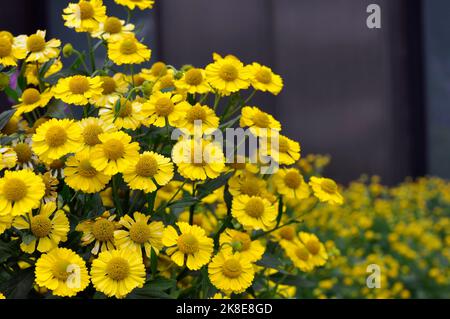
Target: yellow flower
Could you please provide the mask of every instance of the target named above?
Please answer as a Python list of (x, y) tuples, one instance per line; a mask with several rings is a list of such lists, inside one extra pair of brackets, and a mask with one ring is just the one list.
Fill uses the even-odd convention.
[(6, 230), (10, 229), (12, 225), (13, 219), (12, 215), (8, 215), (10, 214), (6, 215), (0, 215), (0, 235), (4, 233)]
[(101, 191), (99, 195), (100, 195), (102, 202), (102, 204), (106, 207), (114, 207), (114, 203), (112, 195), (112, 189), (113, 188), (109, 187), (102, 191)]
[(7, 298), (1, 293), (0, 294), (0, 300), (3, 300)]
[(18, 171), (5, 171), (4, 177), (0, 179), (0, 215), (2, 216), (10, 214), (13, 216), (23, 215), (29, 212), (33, 209), (38, 208), (45, 191), (45, 186), (41, 177), (28, 170), (22, 170)]
[(314, 265), (312, 262), (312, 257), (311, 255), (304, 245), (297, 240), (293, 241), (281, 241), (280, 244), (289, 258), (297, 268), (304, 272), (309, 272), (314, 269)]
[(205, 230), (195, 225), (190, 225), (184, 222), (177, 222), (176, 224), (181, 234), (179, 234), (175, 228), (171, 226), (168, 226), (163, 233), (163, 244), (168, 247), (166, 251), (169, 256), (171, 256), (172, 261), (179, 266), (183, 266), (186, 262), (187, 267), (192, 270), (197, 270), (208, 263), (211, 257), (213, 250), (213, 240), (205, 235)]
[(131, 218), (128, 214), (121, 218), (119, 222), (127, 230), (116, 230), (114, 234), (116, 244), (118, 248), (125, 250), (130, 250), (135, 251), (141, 255), (144, 248), (145, 254), (149, 258), (151, 255), (151, 251), (153, 248), (157, 255), (163, 247), (162, 240), (164, 225), (161, 221), (153, 222), (149, 222), (150, 217), (136, 211)]
[(220, 290), (227, 292), (241, 293), (251, 286), (253, 281), (255, 272), (252, 264), (249, 260), (238, 253), (227, 252), (222, 250), (215, 256), (213, 258), (211, 262), (208, 266), (208, 272), (211, 283)]
[(53, 96), (51, 90), (47, 90), (41, 93), (37, 89), (29, 88), (24, 90), (20, 99), (21, 103), (12, 107), (16, 109), (16, 115), (20, 116), (21, 114), (30, 112), (39, 107), (46, 107), (49, 102)]
[(97, 38), (101, 38), (106, 40), (115, 39), (125, 34), (132, 34), (135, 28), (135, 27), (132, 23), (126, 24), (124, 20), (120, 20), (119, 18), (115, 17), (107, 17), (104, 21), (99, 23), (99, 28), (92, 33), (92, 37)]
[(162, 77), (168, 74), (169, 71), (173, 72), (171, 71), (173, 70), (169, 70), (164, 62), (159, 61), (154, 63), (153, 63), (150, 69), (142, 69), (140, 74), (143, 78), (143, 79), (151, 82), (155, 82), (158, 80)]
[(114, 232), (119, 226), (115, 220), (116, 215), (110, 215), (109, 212), (105, 212), (103, 215), (98, 217), (93, 220), (87, 220), (77, 225), (76, 230), (83, 233), (81, 240), (82, 242), (82, 246), (87, 246), (94, 242), (94, 245), (91, 251), (92, 254), (97, 255), (101, 251), (111, 250), (115, 249), (114, 238)]
[(205, 70), (207, 79), (213, 88), (223, 95), (229, 95), (240, 90), (249, 88), (250, 82), (250, 74), (241, 61), (234, 56), (230, 55), (223, 58), (216, 54), (214, 56), (215, 62), (208, 65)]
[(57, 247), (60, 242), (65, 242), (67, 239), (67, 235), (70, 229), (69, 221), (63, 210), (59, 210), (54, 202), (49, 202), (41, 207), (38, 214), (34, 215), (30, 212), (23, 216), (16, 217), (13, 224), (14, 227), (33, 236), (29, 239), (25, 236), (22, 237), (22, 242), (20, 246), (22, 250), (27, 253), (32, 254), (36, 249), (40, 252), (47, 252)]
[(334, 205), (342, 205), (344, 200), (342, 196), (339, 192), (337, 184), (332, 180), (328, 178), (323, 178), (311, 177), (310, 181), (309, 183), (315, 195), (319, 200), (323, 202), (327, 202)]
[(112, 177), (96, 170), (92, 165), (89, 153), (85, 151), (83, 152), (79, 152), (67, 159), (64, 171), (65, 178), (64, 179), (65, 183), (70, 187), (75, 190), (81, 191), (85, 193), (96, 193), (104, 189)]
[(178, 123), (183, 119), (185, 112), (190, 108), (190, 104), (184, 101), (182, 95), (178, 94), (173, 94), (169, 92), (156, 92), (150, 96), (150, 100), (142, 105), (142, 112), (146, 119), (142, 123), (147, 126), (152, 125), (159, 127), (163, 127), (167, 124), (171, 126), (178, 127)]
[(142, 190), (146, 193), (150, 193), (157, 190), (157, 185), (162, 186), (166, 185), (173, 177), (173, 163), (171, 163), (170, 159), (153, 152), (145, 152), (140, 155), (138, 159), (130, 162), (129, 166), (124, 170), (123, 175), (124, 180), (131, 189), (135, 189)]
[(130, 9), (133, 10), (136, 8), (138, 8), (142, 10), (149, 9), (151, 9), (153, 6), (155, 1), (153, 0), (115, 0), (116, 3), (121, 5), (126, 6)]
[(69, 3), (68, 7), (63, 10), (63, 16), (62, 16), (65, 21), (65, 26), (70, 28), (74, 28), (78, 32), (92, 32), (98, 30), (100, 22), (103, 22), (106, 18), (106, 8), (103, 4), (103, 0), (82, 0), (77, 3)]
[(186, 92), (192, 94), (198, 93), (199, 94), (204, 94), (211, 91), (211, 88), (206, 79), (206, 75), (205, 70), (197, 68), (191, 68), (185, 72), (180, 79), (175, 81), (176, 88), (182, 92)]
[(173, 69), (168, 69), (166, 74), (158, 78), (153, 85), (152, 90), (153, 93), (161, 91), (168, 92), (166, 91), (171, 91), (175, 89), (175, 73)]
[(52, 88), (55, 98), (59, 99), (68, 104), (71, 104), (83, 106), (93, 102), (102, 96), (102, 90), (103, 92), (101, 77), (97, 76), (92, 78), (80, 75), (77, 75), (65, 78), (61, 78), (53, 89)]
[(48, 253), (41, 256), (36, 262), (35, 279), (37, 286), (48, 288), (54, 295), (64, 297), (73, 297), (79, 292), (84, 290), (89, 285), (89, 277), (84, 260), (72, 250), (64, 248), (55, 248)]
[(78, 124), (72, 120), (66, 119), (58, 120), (60, 119), (52, 119), (42, 124), (36, 129), (36, 133), (32, 137), (32, 149), (40, 158), (47, 162), (49, 161), (58, 159), (67, 154), (76, 152), (80, 150), (82, 146), (81, 141), (81, 130)]
[[(291, 165), (295, 163), (300, 157), (300, 145), (299, 143), (279, 134), (274, 134), (272, 137), (262, 141), (260, 150), (262, 154), (270, 156), (278, 163), (284, 165)], [(276, 138), (276, 135), (278, 135), (278, 141), (277, 143), (271, 138)]]
[(150, 60), (151, 54), (151, 50), (137, 40), (133, 34), (125, 34), (120, 37), (112, 39), (108, 42), (108, 56), (114, 63), (118, 65), (127, 64), (139, 64), (144, 62)]
[(210, 298), (208, 299), (230, 299), (229, 297), (225, 296), (220, 293), (216, 293)]
[(266, 136), (270, 136), (272, 134), (271, 130), (277, 131), (281, 131), (281, 123), (274, 119), (272, 115), (262, 111), (258, 107), (245, 106), (242, 111), (240, 122), (240, 127), (249, 127), (252, 134), (262, 137)]
[(292, 242), (296, 240), (297, 240), (297, 235), (295, 226), (289, 225), (285, 225), (287, 226), (284, 226), (272, 233), (273, 237), (279, 241), (288, 241)]
[(56, 39), (52, 39), (46, 43), (45, 36), (46, 38), (46, 31), (38, 30), (36, 33), (30, 36), (22, 35), (17, 37), (19, 46), (23, 49), (29, 52), (26, 62), (35, 62), (44, 63), (54, 58), (58, 58), (60, 51), (61, 41)]
[(238, 171), (229, 179), (228, 183), (229, 187), (229, 191), (232, 196), (246, 195), (251, 196), (259, 196), (266, 191), (267, 184), (265, 180), (260, 178), (249, 172), (245, 171)]
[(121, 131), (120, 132), (104, 133), (97, 136), (102, 143), (95, 146), (91, 153), (91, 160), (93, 167), (105, 174), (112, 176), (120, 172), (123, 172), (129, 166), (130, 162), (138, 160), (139, 156), (139, 144), (136, 142), (131, 142), (131, 136)]
[(99, 254), (98, 258), (93, 261), (90, 273), (92, 282), (96, 290), (101, 292), (110, 297), (114, 296), (118, 298), (123, 298), (133, 290), (136, 288), (140, 288), (144, 285), (146, 278), (145, 267), (142, 261), (142, 257), (137, 252), (130, 250), (113, 250), (111, 251), (105, 251)]
[(285, 196), (288, 199), (295, 199), (299, 200), (304, 199), (309, 197), (310, 191), (307, 183), (305, 182), (303, 177), (297, 169), (293, 168), (284, 168), (279, 170), (274, 176), (274, 184), (276, 185), (278, 193)]
[(115, 96), (112, 96), (104, 107), (100, 108), (99, 113), (100, 119), (102, 119), (105, 123), (112, 124), (118, 129), (129, 129), (134, 130), (140, 127), (141, 123), (144, 119), (141, 109), (142, 104), (136, 101), (130, 101), (123, 97)]
[(83, 145), (83, 150), (91, 151), (96, 145), (101, 144), (101, 142), (98, 137), (101, 133), (108, 133), (113, 132), (118, 130), (112, 123), (106, 123), (102, 120), (98, 118), (90, 117), (81, 120), (81, 121), (77, 123), (81, 126), (81, 134)]
[(96, 106), (101, 107), (105, 106), (109, 102), (112, 97), (116, 97), (118, 95), (124, 95), (128, 92), (129, 84), (126, 80), (126, 76), (121, 73), (117, 73), (113, 76), (101, 76), (102, 87), (103, 91), (101, 96), (93, 98), (93, 102)]
[(208, 178), (217, 178), (225, 168), (225, 161), (222, 148), (216, 143), (203, 140), (198, 141), (196, 140), (182, 139), (174, 145), (172, 152), (172, 156), (173, 162), (177, 164), (179, 173), (184, 177), (193, 180), (205, 180)]
[(16, 166), (18, 159), (17, 153), (12, 148), (8, 147), (0, 147), (0, 170), (2, 170), (6, 168), (12, 168)]
[[(26, 78), (27, 84), (30, 85), (38, 86), (39, 84), (38, 72), (40, 67), (39, 64), (37, 65), (34, 63), (28, 63), (25, 67), (25, 72), (24, 74)], [(63, 65), (60, 59), (56, 59), (47, 71), (43, 76), (44, 80), (45, 79), (58, 72), (62, 69)]]
[(323, 266), (326, 262), (328, 258), (328, 255), (326, 251), (325, 247), (319, 240), (316, 235), (304, 232), (299, 233), (300, 240), (304, 245), (311, 257), (311, 263), (315, 266)]
[(179, 121), (178, 126), (189, 131), (190, 134), (194, 134), (195, 130), (197, 130), (202, 133), (204, 132), (211, 133), (216, 130), (219, 126), (219, 119), (213, 110), (207, 106), (198, 103), (193, 106), (190, 106), (185, 110), (184, 117)]
[(265, 198), (257, 196), (239, 195), (241, 196), (234, 197), (232, 203), (232, 214), (234, 218), (246, 228), (258, 230), (261, 229), (265, 231), (269, 230), (274, 227), (277, 215), (277, 212), (275, 206)]
[(265, 248), (260, 241), (256, 240), (252, 241), (251, 238), (247, 232), (241, 232), (236, 230), (230, 229), (226, 229), (220, 236), (219, 242), (221, 247), (221, 250), (225, 252), (239, 252), (241, 256), (251, 262), (255, 262), (262, 258), (263, 253), (264, 255)]
[(275, 95), (279, 94), (283, 87), (283, 82), (282, 78), (278, 75), (273, 73), (269, 67), (263, 66), (256, 62), (251, 65), (247, 66), (251, 75), (252, 75), (251, 79), (251, 83), (253, 87), (257, 90), (264, 91), (262, 92), (268, 91)]
[(17, 60), (24, 59), (27, 54), (26, 50), (20, 46), (20, 42), (19, 39), (2, 34), (0, 37), (0, 65), (7, 66), (17, 66)]

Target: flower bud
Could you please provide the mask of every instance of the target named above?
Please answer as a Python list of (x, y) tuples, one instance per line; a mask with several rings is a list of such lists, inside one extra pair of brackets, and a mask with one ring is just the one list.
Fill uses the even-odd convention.
[(145, 95), (146, 96), (147, 96), (151, 95), (153, 87), (154, 84), (152, 82), (146, 81), (142, 84), (142, 91)]
[(63, 47), (63, 56), (66, 58), (70, 57), (74, 52), (74, 50), (72, 44), (69, 43), (67, 44)]

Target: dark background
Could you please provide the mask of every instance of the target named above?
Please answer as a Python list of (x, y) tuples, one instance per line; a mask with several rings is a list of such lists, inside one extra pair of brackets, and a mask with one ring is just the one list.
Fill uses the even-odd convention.
[[(329, 153), (333, 159), (328, 174), (342, 182), (348, 182), (364, 173), (380, 175), (386, 183), (398, 183), (408, 176), (421, 176), (427, 174), (450, 177), (450, 21), (450, 1), (442, 0), (220, 0), (157, 0), (156, 9), (149, 11), (137, 11), (136, 21), (145, 23), (146, 41), (153, 50), (153, 61), (162, 60), (177, 67), (187, 63), (202, 67), (210, 62), (212, 52), (237, 55), (246, 63), (257, 61), (270, 66), (285, 79), (285, 89), (277, 98), (261, 93), (254, 103), (270, 112), (282, 122), (284, 134), (301, 142), (303, 153)], [(80, 47), (85, 41), (85, 37), (63, 27), (61, 12), (69, 1), (57, 0), (35, 1), (0, 1), (0, 29), (12, 30), (14, 34), (31, 33), (37, 28), (47, 29), (50, 35)], [(377, 3), (382, 9), (382, 29), (370, 29), (366, 27), (367, 5)], [(109, 14), (125, 17), (124, 9), (113, 4), (113, 0), (104, 0)]]

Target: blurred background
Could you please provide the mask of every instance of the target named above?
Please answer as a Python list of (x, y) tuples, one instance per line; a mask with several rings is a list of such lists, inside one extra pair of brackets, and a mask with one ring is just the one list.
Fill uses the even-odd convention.
[[(153, 51), (152, 62), (160, 60), (179, 67), (187, 63), (202, 67), (209, 63), (213, 52), (236, 55), (245, 63), (258, 61), (269, 66), (284, 78), (285, 88), (277, 98), (261, 93), (253, 104), (264, 108), (282, 122), (284, 134), (301, 142), (303, 154), (320, 153), (332, 155), (332, 162), (327, 174), (343, 183), (357, 178), (362, 174), (377, 174), (388, 184), (401, 182), (408, 176), (415, 177), (430, 174), (450, 179), (450, 18), (450, 1), (446, 0), (234, 0), (221, 1), (200, 0), (157, 0), (155, 9), (148, 11), (135, 11), (136, 25), (144, 24), (145, 41)], [(0, 29), (12, 31), (15, 35), (34, 33), (37, 28), (48, 30), (49, 36), (61, 38), (64, 43), (71, 42), (78, 48), (84, 48), (85, 36), (65, 28), (61, 16), (62, 10), (70, 2), (65, 0), (16, 1), (0, 1)], [(381, 29), (369, 29), (366, 24), (369, 4), (378, 4), (381, 8)], [(104, 0), (109, 14), (124, 18), (127, 12), (110, 0)]]

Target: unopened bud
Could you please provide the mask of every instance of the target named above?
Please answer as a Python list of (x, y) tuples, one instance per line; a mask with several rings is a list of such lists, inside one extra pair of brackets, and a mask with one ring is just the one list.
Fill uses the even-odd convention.
[(68, 43), (69, 44), (64, 45), (63, 50), (63, 56), (66, 58), (70, 57), (74, 52), (74, 50), (72, 44)]

